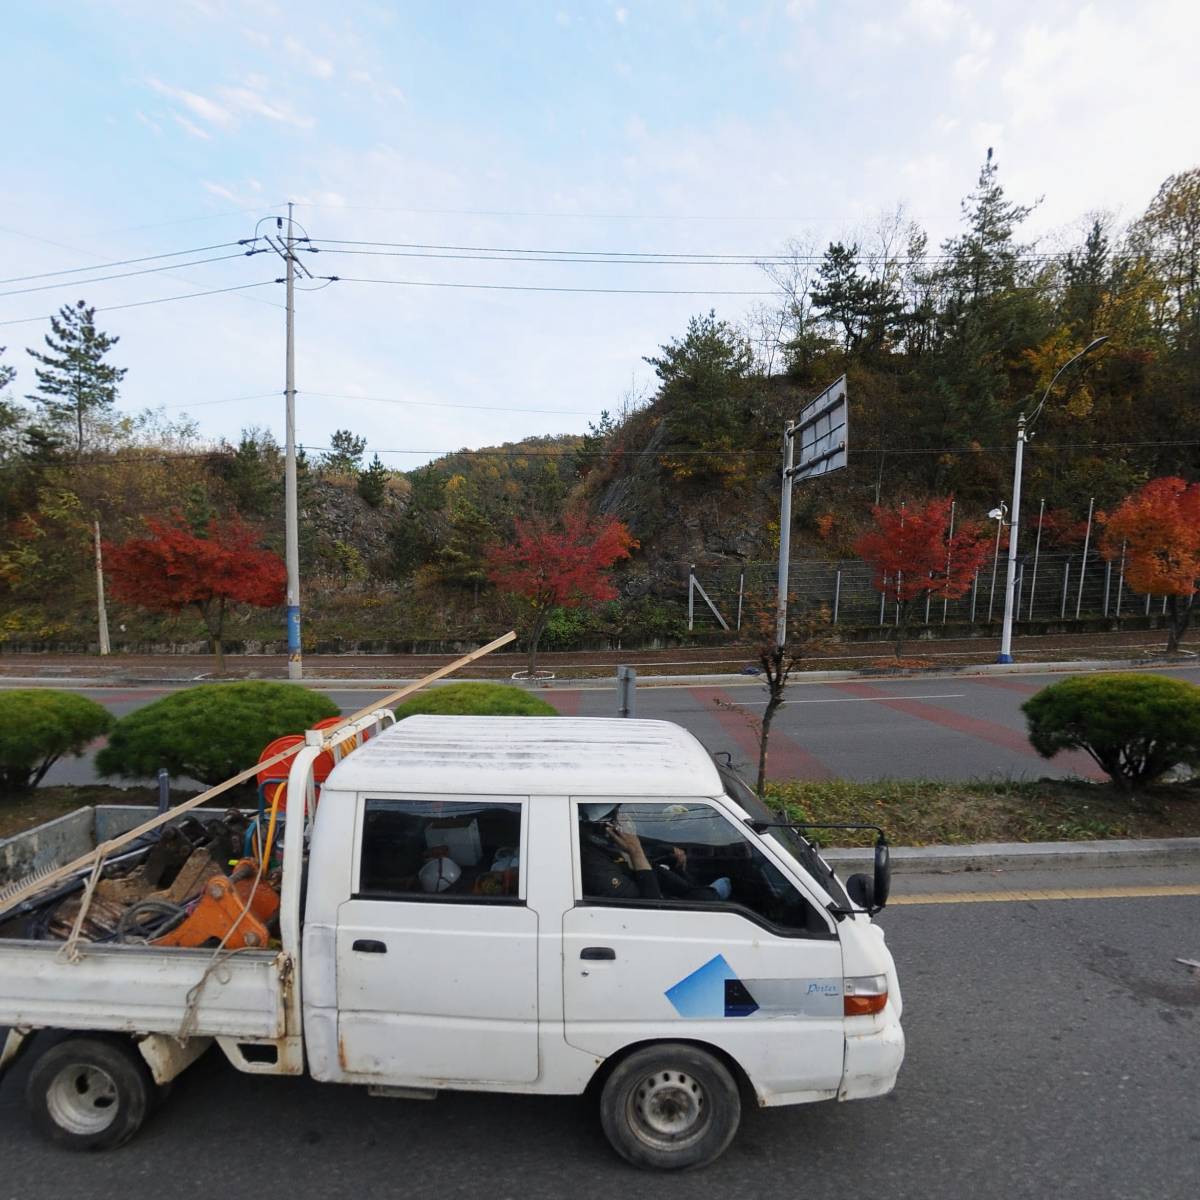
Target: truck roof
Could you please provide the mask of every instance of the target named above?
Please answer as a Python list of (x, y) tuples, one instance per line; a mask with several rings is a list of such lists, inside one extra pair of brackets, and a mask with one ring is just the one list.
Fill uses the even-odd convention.
[(590, 718), (414, 715), (381, 732), (337, 765), (324, 785), (324, 790), (501, 795), (712, 796), (722, 791), (719, 775), (706, 750), (690, 732), (668, 721)]

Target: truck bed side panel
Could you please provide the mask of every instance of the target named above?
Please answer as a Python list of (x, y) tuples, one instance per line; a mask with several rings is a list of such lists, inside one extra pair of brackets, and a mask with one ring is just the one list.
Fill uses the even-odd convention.
[(194, 1014), (183, 1033), (194, 1036), (222, 1036), (249, 1040), (282, 1038), (286, 1031), (282, 956), (268, 951), (244, 951), (221, 957), (214, 967), (212, 950), (83, 944), (79, 948), (79, 962), (66, 961), (57, 942), (0, 941), (0, 1025), (178, 1035), (193, 1000)]

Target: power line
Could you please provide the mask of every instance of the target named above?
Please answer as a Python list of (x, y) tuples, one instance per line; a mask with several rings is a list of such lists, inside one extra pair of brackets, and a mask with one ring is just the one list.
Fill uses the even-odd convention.
[(506, 413), (530, 413), (560, 415), (599, 416), (595, 411), (476, 405), (445, 402), (424, 401), (365, 395), (328, 393), (315, 391), (297, 391), (299, 396), (310, 396), (324, 398), (350, 400), (361, 400), (373, 402), (436, 408), (465, 409), (475, 411)]
[(591, 294), (679, 295), (706, 296), (748, 296), (767, 297), (776, 295), (776, 291), (708, 289), (607, 288), (465, 283), (368, 278), (362, 277), (333, 276), (334, 281), (402, 286), (468, 290), (493, 290), (527, 292)]
[[(235, 292), (239, 292), (281, 282), (280, 280), (265, 280), (259, 282), (201, 291), (118, 305), (96, 308), (95, 312), (109, 312), (182, 300)], [(8, 326), (40, 322), (52, 319), (57, 314), (48, 314), (43, 316), (1, 321), (0, 326)]]
[[(160, 260), (166, 258), (182, 257), (187, 255), (232, 247), (241, 243), (233, 241), (178, 251), (80, 267), (0, 279), (0, 285), (98, 270), (102, 270)], [(181, 266), (190, 264), (175, 264)]]
[(180, 267), (189, 267), (230, 260), (265, 252), (256, 250), (247, 251), (155, 267), (78, 280), (64, 280), (59, 282), (0, 292), (0, 297), (26, 294), (70, 287), (85, 287), (96, 283), (170, 271)]
[(643, 256), (635, 258), (564, 256), (529, 254), (440, 253), (436, 252), (397, 250), (374, 250), (313, 247), (311, 252), (379, 257), (391, 257), (436, 260), (516, 262), (587, 264), (604, 265), (757, 267), (763, 265), (783, 265), (794, 260), (770, 259), (753, 259), (739, 260), (713, 257), (663, 256)]
[[(437, 450), (433, 449), (367, 447), (364, 453), (418, 455), (432, 455), (442, 457), (545, 457), (608, 458), (619, 452), (622, 457), (668, 457), (712, 456), (715, 452), (704, 450), (610, 450), (586, 451), (573, 447), (554, 448), (514, 446), (499, 448)], [(166, 464), (179, 460), (233, 458), (236, 452), (230, 448), (214, 447), (208, 450), (85, 461), (36, 463), (26, 462), (0, 464), (0, 471), (24, 467), (68, 468), (72, 471), (142, 463)], [(872, 447), (858, 449), (855, 454), (939, 454), (952, 453), (966, 455), (991, 454), (1012, 454), (1011, 446), (995, 447), (886, 448)], [(1200, 446), (1200, 439), (1129, 442), (1043, 444), (1043, 450)], [(720, 452), (734, 455), (779, 458), (779, 449), (744, 449)], [(334, 447), (303, 445), (298, 448), (306, 451), (332, 452)], [(278, 392), (261, 396), (277, 396)]]

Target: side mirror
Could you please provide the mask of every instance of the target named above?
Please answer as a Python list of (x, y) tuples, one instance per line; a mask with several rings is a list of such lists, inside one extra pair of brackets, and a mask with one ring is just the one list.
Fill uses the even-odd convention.
[(885, 838), (881, 834), (876, 843), (874, 855), (873, 900), (875, 908), (880, 909), (886, 906), (890, 893), (891, 879), (890, 848)]

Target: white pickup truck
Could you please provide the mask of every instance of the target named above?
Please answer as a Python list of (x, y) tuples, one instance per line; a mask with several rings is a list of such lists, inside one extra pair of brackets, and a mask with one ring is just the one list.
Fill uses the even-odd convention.
[(312, 778), (320, 735), (297, 753), (289, 775), (278, 947), (229, 951), (83, 942), (70, 957), (59, 942), (0, 939), (0, 1025), (9, 1027), (0, 1073), (28, 1046), (42, 1048), (29, 1073), (28, 1098), (36, 1126), (58, 1142), (87, 1149), (116, 1146), (134, 1134), (168, 1083), (214, 1042), (238, 1070), (363, 1085), (382, 1095), (431, 1099), (441, 1089), (598, 1096), (603, 1128), (617, 1152), (640, 1167), (681, 1168), (710, 1163), (734, 1138), (744, 1099), (765, 1106), (872, 1097), (892, 1090), (902, 1060), (901, 999), (893, 960), (871, 915), (887, 900), (886, 846), (877, 846), (875, 875), (841, 883), (797, 828), (780, 826), (736, 777), (717, 766), (693, 735), (670, 723), (638, 720), (415, 716), (392, 726), (385, 711), (346, 728), (345, 753), (318, 791)]

